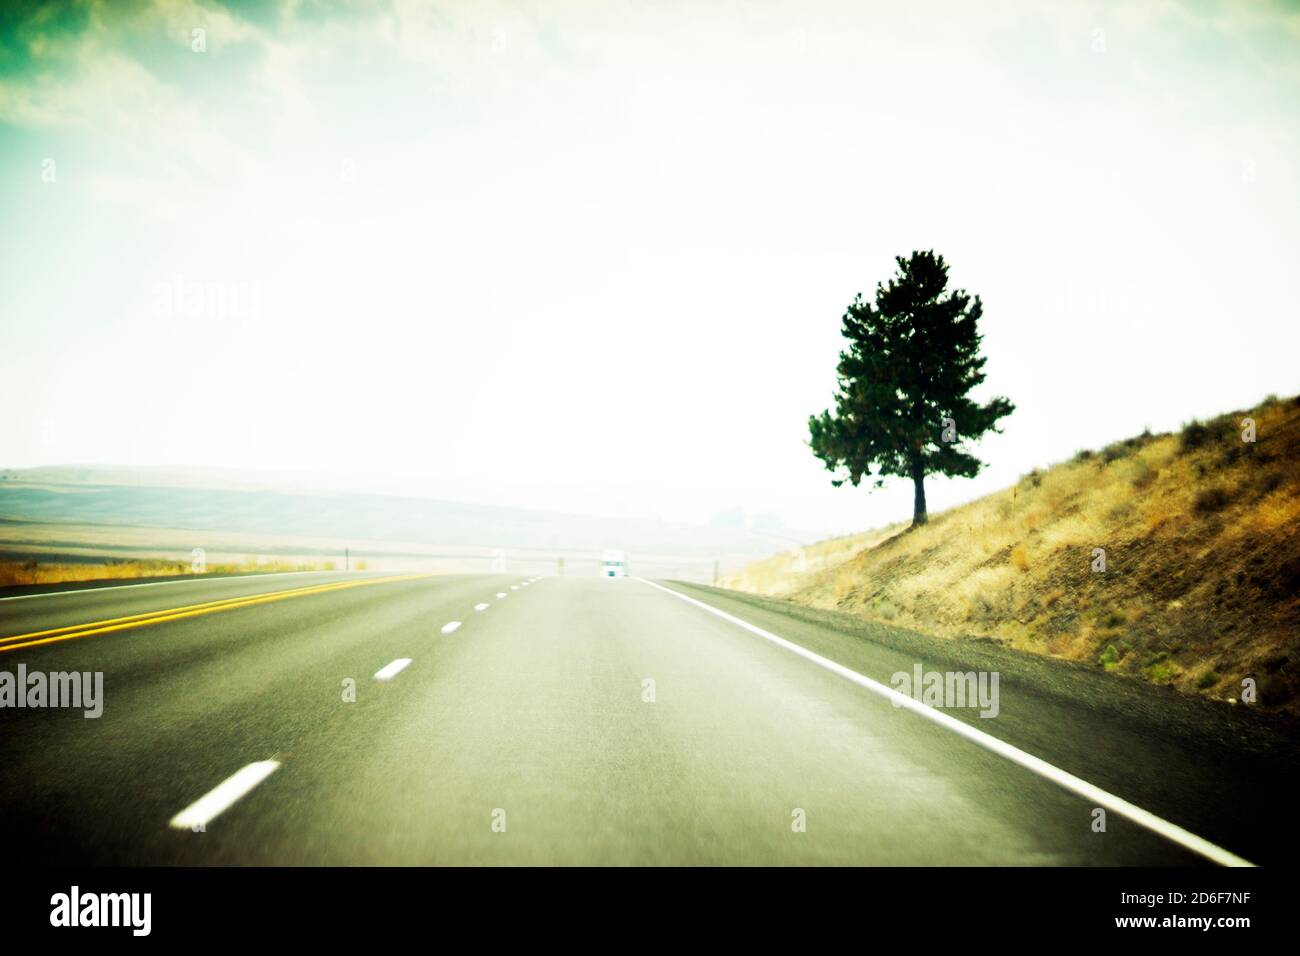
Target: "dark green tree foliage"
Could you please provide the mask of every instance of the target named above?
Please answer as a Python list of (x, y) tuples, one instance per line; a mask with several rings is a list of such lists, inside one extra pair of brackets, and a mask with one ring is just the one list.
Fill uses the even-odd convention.
[(838, 487), (846, 481), (857, 487), (865, 476), (878, 488), (889, 475), (912, 479), (915, 491), (913, 527), (926, 522), (924, 479), (927, 474), (974, 477), (984, 464), (963, 448), (965, 443), (997, 429), (997, 422), (1014, 410), (1014, 404), (1001, 396), (979, 405), (967, 395), (985, 380), (977, 325), (982, 312), (981, 300), (959, 289), (947, 293), (948, 267), (942, 256), (927, 251), (896, 258), (900, 271), (887, 285), (877, 285), (874, 305), (857, 296), (844, 315), (842, 332), (850, 346), (839, 355), (836, 409), (809, 417), (810, 447), (836, 477), (832, 483)]

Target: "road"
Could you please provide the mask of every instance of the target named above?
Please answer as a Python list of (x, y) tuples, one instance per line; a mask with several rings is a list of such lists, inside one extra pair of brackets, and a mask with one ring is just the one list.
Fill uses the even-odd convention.
[[(1294, 741), (1250, 714), (981, 645), (964, 646), (687, 585), (564, 577), (328, 574), (198, 580), (0, 600), (0, 636), (38, 635), (0, 643), (0, 670), (103, 672), (103, 714), (94, 720), (73, 709), (0, 709), (0, 845), (38, 863), (111, 864), (891, 864), (940, 865), (1209, 864), (1205, 853), (1112, 811), (1094, 833), (1096, 802), (827, 668), (821, 657), (881, 683), (914, 665), (996, 667), (1002, 673), (1000, 714), (991, 720), (963, 710), (958, 720), (1233, 853), (1259, 863), (1290, 854), (1279, 776), (1293, 772)], [(803, 656), (681, 596), (685, 595), (807, 649)]]

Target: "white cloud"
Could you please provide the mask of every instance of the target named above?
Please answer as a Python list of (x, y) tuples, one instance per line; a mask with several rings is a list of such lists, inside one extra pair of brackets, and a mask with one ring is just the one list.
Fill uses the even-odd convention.
[[(803, 444), (806, 416), (829, 402), (842, 307), (888, 273), (892, 255), (934, 245), (953, 262), (955, 279), (985, 297), (990, 386), (1021, 404), (1005, 434), (986, 445), (994, 469), (978, 482), (935, 486), (939, 506), (1076, 449), (1293, 388), (1288, 362), (1300, 331), (1278, 325), (1294, 300), (1297, 60), (1268, 30), (1292, 35), (1294, 15), (1198, 14), (1178, 5), (913, 4), (898, 14), (847, 4), (690, 5), (398, 4), (328, 14), (290, 4), (257, 24), (215, 7), (177, 2), (110, 15), (102, 6), (80, 38), (47, 44), (35, 69), (0, 83), (0, 116), (32, 144), (59, 143), (64, 207), (32, 194), (23, 248), (9, 247), (0, 278), (25, 316), (0, 328), (1, 376), (43, 408), (43, 428), (8, 424), (0, 434), (16, 465), (76, 460), (221, 464), (421, 476), (433, 492), (505, 496), (520, 503), (704, 516), (730, 504), (783, 513), (791, 525), (849, 528), (888, 521), (906, 500), (834, 490)], [(260, 288), (264, 307), (257, 321), (165, 321), (148, 313), (150, 289), (175, 277)], [(81, 417), (107, 387), (151, 414), (127, 421)], [(187, 53), (193, 23), (208, 29), (208, 59)], [(280, 405), (296, 419), (291, 441), (280, 426)], [(1094, 28), (1106, 29), (1106, 52), (1091, 51)]]

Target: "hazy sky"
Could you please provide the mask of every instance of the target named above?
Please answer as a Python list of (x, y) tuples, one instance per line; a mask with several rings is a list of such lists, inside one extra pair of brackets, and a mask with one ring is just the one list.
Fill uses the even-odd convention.
[(1129, 435), (1300, 390), (1300, 109), (1300, 17), (1295, 6), (1241, 3), (941, 3), (471, 2), (430, 4), (71, 4), (0, 17), (0, 467), (77, 463), (198, 465), (388, 476), (439, 497), (695, 520), (736, 504), (810, 530), (855, 530), (910, 516), (910, 488), (838, 490), (805, 446), (807, 415), (830, 405), (843, 307), (892, 272), (894, 255), (931, 247), (948, 257), (955, 282), (983, 296), (989, 394), (1008, 394), (1020, 408), (981, 449), (991, 466), (977, 481), (930, 481), (931, 510), (1006, 484), (1029, 469)]

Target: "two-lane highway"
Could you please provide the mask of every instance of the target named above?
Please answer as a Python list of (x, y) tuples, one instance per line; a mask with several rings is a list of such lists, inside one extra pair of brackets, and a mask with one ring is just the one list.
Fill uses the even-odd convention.
[[(178, 584), (72, 592), (0, 602), (0, 672), (102, 671), (103, 715), (93, 720), (72, 709), (0, 709), (0, 842), (41, 862), (236, 864), (628, 863), (1053, 864), (1205, 863), (1206, 855), (1113, 812), (1097, 833), (1094, 802), (739, 625), (680, 596), (720, 603), (706, 593), (634, 580), (476, 576), (331, 575), (185, 581)], [(789, 619), (798, 641), (860, 670), (906, 661), (897, 646), (871, 651), (858, 636)], [(729, 610), (769, 627), (784, 619), (734, 604)]]

